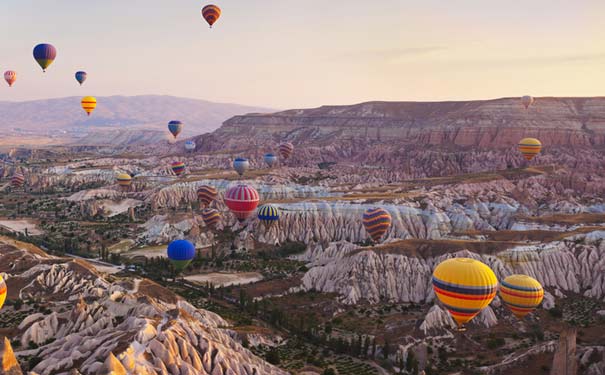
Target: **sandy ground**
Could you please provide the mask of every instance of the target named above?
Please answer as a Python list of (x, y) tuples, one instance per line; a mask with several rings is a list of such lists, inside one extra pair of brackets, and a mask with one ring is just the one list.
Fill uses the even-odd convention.
[(184, 277), (186, 280), (203, 284), (209, 282), (216, 286), (242, 285), (259, 281), (263, 279), (263, 277), (260, 273), (254, 272), (245, 272), (241, 273), (213, 273), (192, 275)]
[(26, 227), (29, 235), (40, 235), (44, 233), (36, 227), (37, 225), (27, 220), (0, 220), (0, 226), (4, 227), (12, 232), (16, 232), (25, 233)]
[(166, 257), (167, 255), (166, 253), (167, 245), (161, 245), (159, 246), (151, 246), (138, 249), (122, 253), (122, 255), (127, 257), (144, 256), (148, 258), (155, 257)]

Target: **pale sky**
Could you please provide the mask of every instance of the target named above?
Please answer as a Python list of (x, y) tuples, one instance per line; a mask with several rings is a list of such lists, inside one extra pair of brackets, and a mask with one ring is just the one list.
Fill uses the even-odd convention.
[[(14, 87), (0, 84), (0, 99), (17, 101), (65, 96), (162, 94), (285, 109), (333, 104), (349, 104), (371, 100), (448, 100), (481, 99), (528, 94), (536, 96), (605, 96), (605, 0), (556, 0), (498, 1), (472, 0), (216, 0), (224, 13), (211, 31), (199, 14), (204, 2), (189, 0), (108, 0), (92, 1), (70, 0), (2, 0), (0, 8), (0, 70), (15, 69), (19, 77)], [(58, 58), (44, 75), (31, 56), (33, 47), (41, 42), (50, 42), (58, 49)], [(72, 75), (81, 68), (89, 73), (88, 80), (81, 89)]]

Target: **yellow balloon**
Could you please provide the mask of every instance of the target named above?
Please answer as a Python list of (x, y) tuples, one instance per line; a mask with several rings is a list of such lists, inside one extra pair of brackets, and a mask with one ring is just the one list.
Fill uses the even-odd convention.
[(117, 182), (120, 187), (127, 188), (131, 185), (132, 181), (132, 177), (129, 174), (125, 173), (120, 173), (117, 177)]
[(543, 286), (536, 280), (526, 275), (510, 275), (501, 282), (499, 294), (505, 306), (507, 306), (518, 319), (521, 319), (536, 309), (542, 301), (544, 294)]
[(495, 296), (497, 291), (498, 281), (493, 271), (486, 265), (480, 261), (469, 258), (453, 258), (442, 262), (435, 268), (432, 281), (434, 290), (437, 297), (460, 327), (475, 317), (478, 313), (489, 305)]
[(538, 139), (534, 138), (525, 138), (520, 141), (518, 145), (518, 149), (522, 154), (526, 160), (530, 161), (541, 151), (542, 145)]
[(91, 96), (87, 96), (83, 98), (82, 97), (81, 104), (82, 108), (86, 111), (87, 115), (90, 116), (92, 112), (93, 112), (97, 105), (97, 103), (96, 98), (95, 98)]
[(0, 278), (0, 310), (4, 304), (6, 298), (7, 292), (7, 287), (5, 282), (2, 277), (1, 275)]

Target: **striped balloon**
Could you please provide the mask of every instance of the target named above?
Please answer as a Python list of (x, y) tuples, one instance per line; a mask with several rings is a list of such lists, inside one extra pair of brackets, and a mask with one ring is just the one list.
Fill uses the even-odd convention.
[(7, 286), (4, 280), (0, 274), (0, 310), (3, 306), (6, 298), (7, 292)]
[(184, 162), (176, 161), (171, 164), (171, 168), (173, 172), (176, 176), (180, 176), (185, 170), (185, 164)]
[(116, 178), (117, 182), (119, 186), (122, 190), (129, 190), (130, 187), (132, 182), (132, 178), (129, 174), (125, 173), (120, 173)]
[(217, 189), (211, 186), (205, 185), (203, 185), (197, 189), (197, 193), (198, 199), (200, 202), (206, 206), (208, 206), (215, 200), (218, 195), (218, 193)]
[(207, 209), (202, 210), (201, 216), (206, 226), (210, 228), (214, 228), (221, 222), (222, 218), (221, 214), (218, 210), (210, 208), (205, 208)]
[(9, 70), (4, 73), (4, 77), (10, 88), (15, 82), (17, 77), (17, 73), (15, 71)]
[(507, 306), (518, 319), (522, 319), (528, 314), (534, 311), (541, 304), (544, 294), (543, 286), (536, 280), (526, 275), (510, 275), (501, 282), (500, 287), (499, 294), (505, 306)]
[(366, 230), (374, 242), (379, 242), (380, 240), (389, 229), (391, 225), (392, 221), (391, 214), (390, 216), (389, 212), (382, 208), (370, 208), (364, 212), (363, 217), (363, 224)]
[(88, 116), (90, 116), (95, 109), (97, 105), (97, 99), (91, 96), (87, 96), (83, 98), (82, 97), (81, 104), (82, 108), (84, 109)]
[(267, 226), (271, 226), (279, 221), (279, 210), (276, 206), (269, 204), (265, 204), (258, 209), (257, 215), (259, 220)]
[(275, 155), (271, 153), (268, 153), (264, 155), (264, 160), (266, 164), (267, 164), (269, 168), (273, 168), (277, 163), (278, 159)]
[(230, 188), (225, 194), (224, 202), (240, 222), (246, 220), (257, 208), (260, 198), (258, 192), (252, 186), (245, 184), (240, 184)]
[(444, 261), (437, 266), (434, 271), (432, 281), (434, 290), (437, 297), (449, 312), (460, 328), (476, 316), (482, 310), (488, 306), (496, 295), (498, 284), (497, 278), (494, 273), (488, 266), (481, 262), (470, 258), (453, 258)]
[(519, 151), (521, 152), (523, 156), (526, 160), (530, 161), (541, 151), (542, 145), (538, 139), (534, 138), (524, 138), (519, 142), (518, 147)]
[(11, 185), (16, 188), (22, 187), (24, 185), (25, 181), (25, 176), (21, 173), (18, 172), (14, 174), (11, 179)]
[(292, 154), (294, 149), (294, 145), (293, 144), (289, 142), (284, 142), (286, 143), (282, 143), (279, 147), (279, 152), (281, 156), (285, 159), (288, 159), (291, 155)]
[(168, 123), (168, 128), (170, 132), (174, 137), (175, 138), (180, 134), (183, 128), (183, 124), (181, 121), (175, 120), (173, 120)]
[(33, 54), (34, 58), (45, 72), (48, 67), (52, 64), (56, 57), (57, 53), (56, 48), (50, 44), (39, 44), (34, 47)]
[(243, 176), (245, 172), (249, 169), (249, 163), (248, 159), (244, 158), (236, 158), (233, 163), (233, 167), (240, 176)]
[(219, 19), (221, 14), (221, 10), (218, 6), (210, 4), (211, 5), (204, 6), (202, 10), (202, 16), (210, 26), (211, 29), (213, 25), (218, 19)]

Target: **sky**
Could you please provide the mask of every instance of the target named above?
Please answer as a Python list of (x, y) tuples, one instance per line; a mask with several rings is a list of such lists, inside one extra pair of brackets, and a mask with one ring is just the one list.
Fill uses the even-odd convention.
[[(349, 104), (372, 100), (407, 101), (430, 101), (483, 99), (530, 94), (536, 96), (605, 96), (605, 0), (555, 0), (507, 1), (462, 0), (216, 0), (224, 13), (211, 31), (201, 18), (203, 2), (188, 0), (105, 0), (92, 2), (77, 0), (2, 0), (0, 15), (0, 71), (17, 70), (19, 79), (13, 88), (0, 84), (0, 100), (20, 101), (69, 96), (143, 95), (148, 94), (169, 95), (282, 109), (320, 106), (326, 104)], [(32, 47), (41, 42), (53, 43), (59, 52), (55, 62), (44, 75), (32, 57)], [(72, 75), (81, 68), (89, 73), (88, 81), (80, 88)]]

